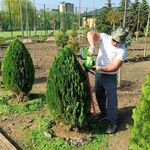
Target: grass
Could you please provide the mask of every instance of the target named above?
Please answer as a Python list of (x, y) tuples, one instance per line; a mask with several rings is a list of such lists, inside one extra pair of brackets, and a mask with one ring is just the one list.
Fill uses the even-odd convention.
[(45, 96), (42, 94), (37, 94), (37, 98), (31, 100), (23, 103), (13, 104), (15, 103), (10, 103), (9, 100), (12, 96), (12, 93), (8, 91), (4, 91), (1, 93), (0, 91), (0, 115), (2, 116), (11, 114), (16, 113), (22, 114), (34, 111), (39, 110), (44, 107), (45, 103)]
[(52, 119), (52, 117), (38, 118), (38, 124), (32, 128), (29, 135), (27, 144), (25, 145), (28, 145), (27, 149), (38, 150), (99, 150), (100, 148), (100, 146), (104, 148), (108, 148), (107, 138), (106, 137), (103, 133), (102, 128), (103, 130), (103, 126), (95, 125), (93, 125), (92, 130), (94, 130), (94, 134), (92, 136), (92, 141), (88, 144), (82, 145), (84, 146), (77, 147), (73, 147), (68, 144), (65, 139), (64, 139), (57, 137), (49, 139), (44, 136), (43, 132), (46, 131), (50, 121), (50, 118)]
[[(11, 32), (9, 31), (3, 31), (5, 32), (0, 32), (0, 37), (7, 38), (11, 37)], [(34, 31), (30, 31), (30, 34), (28, 31), (28, 34), (25, 30), (24, 32), (24, 36), (28, 36), (27, 35), (32, 37), (36, 34), (35, 33)], [(22, 34), (22, 32), (20, 31), (13, 31), (12, 34), (13, 32), (13, 37), (21, 36)], [(36, 35), (43, 36), (45, 36), (45, 31), (43, 30), (37, 30)], [(50, 30), (46, 32), (46, 35), (50, 34), (52, 31), (53, 30)]]
[[(52, 30), (50, 30), (46, 31), (46, 35), (45, 34), (45, 30), (37, 30), (36, 33), (37, 36), (46, 36), (50, 34), (54, 31)], [(11, 36), (11, 32), (9, 31), (2, 31), (4, 32), (0, 32), (0, 37), (6, 38), (10, 38)], [(30, 31), (30, 33), (25, 31), (24, 32), (24, 36), (32, 37), (36, 34), (35, 33), (34, 31)], [(18, 35), (19, 37), (23, 34), (22, 33), (21, 31), (13, 31), (12, 34), (13, 32), (13, 37), (17, 37)], [(55, 30), (55, 31), (54, 35), (60, 32), (58, 31), (60, 30)], [(70, 34), (71, 32), (71, 30), (68, 30), (67, 33)], [(79, 31), (81, 32), (82, 35), (84, 31), (84, 30)]]
[(41, 110), (42, 112), (42, 108), (46, 107), (45, 96), (46, 95), (40, 94), (31, 94), (30, 97), (31, 100), (26, 102), (22, 103), (15, 104), (11, 102), (11, 104), (9, 101), (12, 96), (12, 93), (8, 91), (2, 90), (0, 92), (0, 115), (1, 117), (10, 116), (10, 118), (14, 114), (21, 114), (20, 116), (30, 115), (30, 119), (31, 118), (35, 120), (33, 121), (37, 123), (29, 128), (26, 128), (22, 127), (18, 128), (19, 132), (23, 132), (27, 133), (26, 138), (24, 138), (20, 137), (20, 141), (21, 141), (23, 145), (26, 145), (25, 149), (30, 150), (81, 150), (98, 150), (100, 149), (100, 145), (106, 148), (108, 147), (107, 138), (104, 133), (104, 129), (103, 125), (101, 125), (93, 123), (90, 124), (90, 129), (93, 131), (92, 136), (92, 141), (88, 144), (83, 145), (79, 147), (73, 147), (67, 143), (65, 139), (57, 137), (54, 137), (50, 139), (46, 138), (44, 134), (44, 131), (48, 131), (48, 125), (49, 127), (51, 121), (54, 120), (53, 116), (50, 114), (39, 114), (41, 113), (36, 114), (36, 111), (40, 112)]
[(38, 124), (36, 126), (31, 129), (28, 140), (28, 143), (32, 143), (31, 145), (27, 144), (28, 145), (27, 149), (38, 150), (54, 150), (58, 149), (69, 150), (71, 148), (68, 144), (64, 142), (64, 140), (59, 138), (55, 138), (49, 139), (44, 136), (43, 132), (47, 130), (47, 125), (48, 127), (50, 120), (50, 116), (49, 118), (45, 117), (46, 118), (38, 118)]

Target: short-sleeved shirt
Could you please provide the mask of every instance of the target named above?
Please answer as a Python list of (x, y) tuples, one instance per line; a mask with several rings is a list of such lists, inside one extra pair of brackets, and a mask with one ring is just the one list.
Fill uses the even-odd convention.
[[(126, 50), (127, 52), (125, 45), (123, 44), (121, 44), (117, 47), (113, 46), (112, 43), (112, 36), (105, 33), (100, 33), (100, 47), (96, 61), (96, 66), (108, 66), (113, 64), (115, 60), (119, 60), (124, 61), (126, 57)], [(118, 72), (107, 72), (101, 71), (101, 73), (110, 74), (115, 74)]]

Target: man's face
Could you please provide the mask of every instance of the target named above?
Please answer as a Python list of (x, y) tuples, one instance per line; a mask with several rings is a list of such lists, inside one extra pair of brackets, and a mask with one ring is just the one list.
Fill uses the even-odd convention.
[(114, 47), (118, 47), (119, 46), (119, 42), (115, 41), (113, 38), (111, 42)]

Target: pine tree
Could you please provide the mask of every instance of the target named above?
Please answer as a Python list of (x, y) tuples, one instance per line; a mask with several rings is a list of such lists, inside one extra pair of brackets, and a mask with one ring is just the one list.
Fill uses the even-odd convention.
[(149, 12), (149, 5), (147, 0), (142, 0), (142, 2), (140, 6), (140, 14), (139, 18), (140, 16), (139, 21), (140, 19), (139, 26), (139, 30), (143, 32), (144, 32), (145, 29), (147, 24), (147, 20)]
[(103, 7), (100, 12), (96, 19), (96, 27), (97, 31), (104, 32), (110, 34), (117, 24), (119, 24), (120, 18), (120, 12), (115, 8), (113, 8), (113, 4), (112, 4), (111, 0), (107, 0), (106, 6)]
[(46, 98), (52, 114), (56, 117), (59, 116), (72, 127), (80, 127), (84, 126), (87, 122), (87, 118), (89, 117), (90, 111), (90, 100), (88, 92), (88, 86), (86, 81), (86, 77), (85, 73), (76, 58), (74, 54), (71, 50), (65, 48), (60, 51), (59, 52), (54, 62), (50, 68), (49, 73), (48, 79), (47, 86)]
[(108, 17), (106, 15), (108, 12), (106, 8), (103, 8), (101, 12), (99, 12), (99, 14), (96, 19), (96, 30), (100, 32), (110, 33), (109, 34), (111, 33), (111, 27), (109, 23), (106, 18)]
[(29, 93), (32, 88), (32, 87), (34, 80), (34, 68), (33, 64), (32, 59), (28, 51), (23, 43), (17, 39), (13, 41), (8, 48), (5, 54), (2, 68), (3, 72), (2, 71), (3, 80), (5, 87), (13, 92), (17, 95), (26, 95)]
[(139, 104), (133, 111), (133, 116), (134, 123), (132, 127), (130, 127), (131, 137), (129, 145), (129, 148), (135, 150), (146, 150), (150, 149), (150, 73), (147, 77), (147, 79), (144, 84), (142, 88), (142, 91), (141, 100)]

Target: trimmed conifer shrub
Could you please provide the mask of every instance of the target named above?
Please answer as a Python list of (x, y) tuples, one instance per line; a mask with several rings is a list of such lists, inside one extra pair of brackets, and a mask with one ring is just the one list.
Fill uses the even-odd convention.
[(150, 149), (150, 75), (149, 73), (145, 82), (142, 87), (142, 91), (141, 100), (139, 104), (137, 106), (133, 111), (133, 115), (132, 117), (134, 121), (134, 123), (132, 127), (130, 127), (131, 137), (129, 144), (129, 148), (133, 150), (146, 150)]
[(50, 68), (49, 73), (47, 84), (47, 87), (46, 98), (52, 114), (56, 117), (58, 117), (58, 116), (63, 119), (66, 123), (72, 127), (83, 127), (87, 122), (90, 112), (91, 105), (90, 104), (90, 97), (88, 93), (88, 87), (86, 79), (86, 74), (77, 60), (74, 54), (70, 49), (64, 48), (65, 49), (61, 49), (55, 59), (55, 60)]
[(18, 95), (27, 95), (30, 91), (32, 88), (32, 87), (34, 80), (34, 73), (35, 73), (33, 64), (32, 59), (28, 51), (23, 43), (17, 39), (13, 41), (8, 48), (4, 56), (3, 64), (2, 68), (3, 72), (2, 71), (3, 81), (6, 89), (11, 90), (11, 91)]

